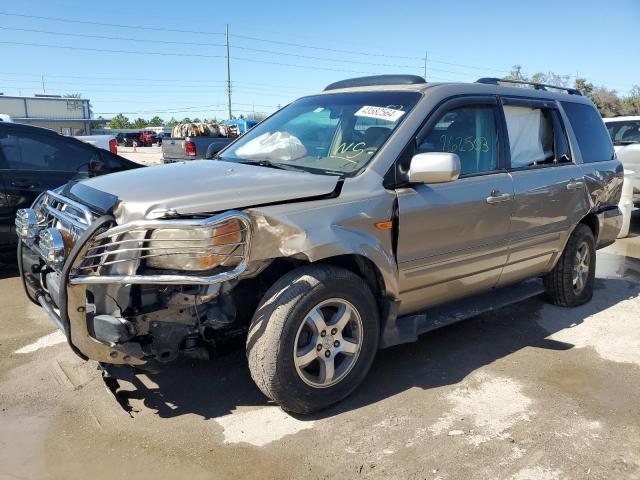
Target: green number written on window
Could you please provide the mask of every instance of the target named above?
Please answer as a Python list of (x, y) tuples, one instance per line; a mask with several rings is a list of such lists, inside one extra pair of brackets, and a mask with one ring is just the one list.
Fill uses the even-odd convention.
[(440, 140), (442, 147), (442, 151), (451, 153), (460, 152), (479, 152), (486, 153), (491, 149), (485, 137), (472, 137), (470, 136), (466, 137), (441, 135)]

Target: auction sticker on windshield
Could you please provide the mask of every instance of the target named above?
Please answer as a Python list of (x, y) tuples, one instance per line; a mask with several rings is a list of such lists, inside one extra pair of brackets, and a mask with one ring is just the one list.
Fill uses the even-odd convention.
[(357, 116), (366, 117), (390, 121), (390, 122), (394, 122), (398, 120), (405, 112), (401, 110), (383, 107), (369, 106), (364, 106), (353, 115)]

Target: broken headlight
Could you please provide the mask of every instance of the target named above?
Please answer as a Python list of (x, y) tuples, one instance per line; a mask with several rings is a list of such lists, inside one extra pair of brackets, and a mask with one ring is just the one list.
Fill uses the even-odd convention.
[(164, 228), (154, 230), (151, 235), (147, 260), (147, 265), (154, 268), (172, 270), (195, 271), (204, 271), (220, 266), (236, 266), (241, 262), (245, 254), (246, 238), (246, 233), (241, 222), (237, 220), (230, 220), (216, 225), (204, 227), (174, 228)]

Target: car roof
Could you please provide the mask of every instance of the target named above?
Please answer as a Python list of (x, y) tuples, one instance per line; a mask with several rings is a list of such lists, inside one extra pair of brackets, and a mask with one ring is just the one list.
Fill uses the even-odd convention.
[(57, 132), (51, 129), (44, 127), (32, 125), (18, 123), (12, 122), (0, 122), (0, 128), (8, 128), (20, 130), (30, 131), (43, 134), (54, 135), (59, 135)]
[(640, 115), (636, 115), (638, 116), (623, 116), (604, 118), (603, 117), (603, 122), (608, 123), (626, 121), (635, 121), (640, 120)]
[(443, 82), (433, 83), (426, 82), (414, 84), (398, 84), (363, 86), (333, 89), (320, 92), (319, 95), (327, 95), (339, 93), (358, 92), (411, 91), (425, 94), (431, 91), (435, 93), (436, 91), (444, 96), (463, 95), (491, 95), (514, 96), (551, 100), (568, 101), (587, 104), (593, 104), (587, 97), (556, 91), (480, 83), (448, 83)]

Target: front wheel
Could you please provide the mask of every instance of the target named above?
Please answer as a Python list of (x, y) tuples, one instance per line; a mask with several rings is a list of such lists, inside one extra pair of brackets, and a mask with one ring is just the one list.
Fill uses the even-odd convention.
[(587, 302), (592, 298), (595, 275), (596, 257), (594, 236), (590, 228), (583, 224), (579, 224), (572, 233), (559, 260), (553, 270), (544, 277), (544, 285), (548, 299), (556, 305), (570, 307), (578, 306)]
[(263, 393), (287, 410), (298, 413), (310, 413), (326, 407), (343, 399), (363, 381), (372, 363), (378, 346), (379, 332), (379, 321), (376, 301), (364, 280), (348, 270), (326, 265), (310, 265), (291, 271), (276, 282), (264, 296), (253, 318), (247, 341), (247, 354), (252, 377)]

